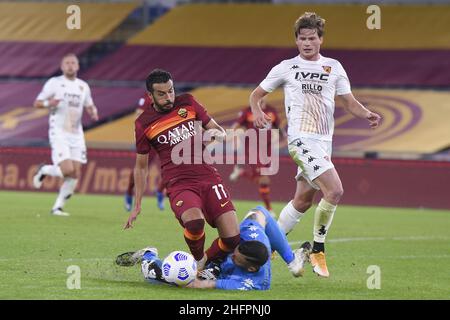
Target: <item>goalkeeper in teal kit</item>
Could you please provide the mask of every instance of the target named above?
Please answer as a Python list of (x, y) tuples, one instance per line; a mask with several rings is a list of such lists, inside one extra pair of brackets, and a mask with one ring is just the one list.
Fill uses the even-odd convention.
[[(270, 253), (276, 250), (286, 263), (291, 273), (296, 277), (303, 275), (305, 263), (309, 261), (309, 253), (311, 246), (309, 242), (305, 242), (299, 249), (292, 251), (287, 241), (285, 234), (281, 231), (269, 212), (263, 206), (259, 206), (254, 209), (250, 210), (240, 225), (240, 243), (233, 252), (228, 255), (223, 261), (214, 261), (207, 265), (204, 270), (200, 271), (197, 278), (188, 285), (189, 288), (212, 288), (228, 290), (270, 290), (271, 278), (271, 268)], [(141, 262), (141, 268), (145, 279), (150, 282), (165, 282), (161, 269), (162, 262), (155, 248), (146, 248), (132, 253), (124, 254), (117, 257), (116, 263), (123, 266), (129, 266)]]

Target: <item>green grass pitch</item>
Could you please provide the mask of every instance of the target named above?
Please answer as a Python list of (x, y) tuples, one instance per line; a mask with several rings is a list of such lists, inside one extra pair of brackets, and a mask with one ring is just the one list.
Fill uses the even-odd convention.
[[(123, 209), (123, 198), (118, 196), (76, 195), (68, 203), (65, 209), (72, 214), (69, 218), (49, 216), (49, 210), (57, 194), (51, 193), (30, 193), (0, 192), (0, 299), (192, 299), (196, 300), (215, 299), (237, 300), (294, 299), (450, 299), (450, 211), (339, 206), (327, 240), (327, 259), (331, 277), (323, 280), (312, 273), (310, 265), (304, 278), (293, 278), (279, 256), (273, 260), (272, 285), (270, 291), (254, 292), (185, 289), (161, 285), (152, 285), (143, 281), (138, 267), (122, 268), (114, 265), (113, 261), (117, 254), (151, 245), (158, 247), (161, 257), (173, 250), (188, 250), (184, 242), (182, 230), (169, 209), (158, 211), (154, 197), (148, 197), (144, 200), (142, 213), (131, 230), (122, 229), (128, 215)], [(294, 248), (302, 240), (311, 240), (313, 212), (312, 208), (288, 238)], [(67, 268), (73, 265), (79, 266), (81, 271), (81, 289), (68, 290), (66, 283), (69, 276)], [(381, 289), (368, 289), (367, 282), (369, 277), (368, 268), (374, 265), (380, 268)], [(234, 201), (240, 218), (257, 203), (246, 201)], [(216, 230), (207, 229), (207, 246), (217, 235)], [(283, 208), (284, 203), (275, 203), (274, 207), (277, 213)]]

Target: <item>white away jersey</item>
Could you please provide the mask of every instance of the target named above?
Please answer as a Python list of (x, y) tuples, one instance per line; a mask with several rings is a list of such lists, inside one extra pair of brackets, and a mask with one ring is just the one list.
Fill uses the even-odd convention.
[(346, 73), (342, 66), (337, 60), (320, 56), (319, 60), (315, 61), (307, 61), (298, 56), (284, 61), (272, 68), (266, 78), (261, 82), (260, 87), (267, 92), (271, 92), (281, 85), (284, 88), (286, 116), (288, 121), (288, 141), (291, 142), (300, 135), (331, 141), (334, 129), (334, 113), (335, 105), (334, 101), (335, 95), (342, 95), (351, 93), (351, 87)]
[(64, 75), (56, 77), (50, 78), (45, 84), (42, 90), (36, 100), (44, 100), (52, 98), (60, 100), (60, 102), (56, 109), (50, 112), (49, 123), (49, 135), (51, 136), (57, 134), (83, 135), (83, 130), (81, 122), (84, 107), (90, 106), (94, 104), (91, 96), (91, 92), (88, 84), (81, 79), (69, 80)]

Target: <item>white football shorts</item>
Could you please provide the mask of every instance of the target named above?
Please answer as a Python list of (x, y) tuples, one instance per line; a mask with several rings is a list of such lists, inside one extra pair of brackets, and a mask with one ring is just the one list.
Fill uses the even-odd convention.
[(65, 160), (72, 160), (77, 161), (83, 164), (87, 164), (87, 154), (86, 145), (83, 137), (72, 136), (67, 136), (61, 135), (50, 139), (51, 151), (52, 149), (51, 155), (53, 164), (58, 165)]
[(312, 138), (300, 137), (293, 140), (288, 146), (289, 153), (298, 166), (297, 174), (295, 177), (297, 181), (302, 177), (314, 188), (318, 190), (321, 188), (312, 181), (314, 180), (326, 171), (335, 167), (331, 161), (332, 145), (332, 141), (326, 141)]

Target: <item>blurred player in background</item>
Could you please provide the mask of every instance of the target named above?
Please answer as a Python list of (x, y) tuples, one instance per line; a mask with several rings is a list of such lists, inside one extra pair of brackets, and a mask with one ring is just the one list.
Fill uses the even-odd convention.
[(319, 53), (323, 38), (325, 20), (314, 13), (305, 13), (296, 21), (294, 29), (299, 55), (291, 59), (283, 61), (274, 67), (249, 97), (256, 127), (263, 128), (270, 119), (260, 107), (259, 102), (262, 98), (280, 86), (284, 87), (286, 116), (288, 121), (288, 143), (289, 153), (298, 166), (297, 187), (294, 199), (287, 204), (280, 214), (278, 222), (282, 230), (289, 233), (307, 210), (311, 207), (314, 196), (320, 188), (323, 195), (315, 212), (313, 229), (314, 241), (311, 262), (314, 272), (323, 277), (329, 276), (325, 258), (325, 238), (329, 230), (338, 203), (343, 194), (343, 187), (338, 174), (331, 161), (332, 139), (334, 128), (334, 119), (335, 97), (346, 110), (356, 117), (367, 120), (371, 128), (376, 128), (381, 120), (380, 116), (366, 108), (354, 98), (346, 72), (337, 60), (325, 57)]
[[(261, 167), (264, 167), (258, 159), (258, 164), (251, 164), (246, 168), (238, 164), (234, 166), (233, 172), (229, 176), (230, 181), (236, 182), (241, 177), (245, 177), (258, 184), (258, 190), (266, 208), (274, 215), (271, 205), (270, 198), (270, 177), (267, 175), (261, 175)], [(280, 126), (280, 119), (277, 110), (272, 106), (268, 104), (264, 97), (260, 102), (261, 109), (270, 117), (269, 126), (265, 129), (280, 129), (283, 141), (286, 137), (285, 131)], [(250, 107), (247, 107), (241, 111), (237, 120), (231, 127), (231, 129), (235, 130), (239, 128), (244, 128), (245, 130), (254, 129), (258, 130), (253, 123), (253, 115)], [(249, 159), (249, 144), (245, 142), (245, 159)], [(269, 133), (267, 141), (267, 150), (271, 151), (271, 136)], [(259, 135), (256, 135), (257, 139), (257, 144), (259, 147), (260, 140)]]
[[(124, 201), (126, 211), (131, 211), (132, 207), (134, 190), (134, 172), (131, 172), (129, 179), (129, 182), (125, 196)], [(150, 108), (153, 102), (151, 97), (146, 93), (142, 98), (140, 98), (138, 102), (138, 106), (135, 111), (136, 119), (143, 113), (145, 109)], [(164, 196), (165, 188), (160, 178), (160, 182), (156, 191), (157, 205), (160, 210), (164, 210)], [(149, 159), (151, 159), (157, 154), (152, 148), (151, 154), (149, 154)]]
[[(222, 261), (212, 261), (206, 268), (198, 274), (198, 278), (187, 286), (191, 288), (235, 290), (269, 290), (271, 283), (271, 262), (269, 257), (272, 250), (278, 252), (294, 277), (302, 276), (304, 272), (304, 266), (309, 260), (310, 242), (305, 242), (298, 250), (292, 251), (284, 234), (270, 214), (264, 207), (259, 206), (248, 212), (240, 225), (240, 242), (236, 249)], [(161, 271), (162, 262), (156, 249), (148, 247), (135, 252), (130, 252), (119, 255), (115, 262), (122, 266), (131, 266), (141, 261), (141, 270), (145, 279), (151, 282), (156, 281), (165, 282)]]
[(64, 179), (50, 214), (61, 216), (70, 216), (63, 209), (65, 203), (73, 194), (79, 179), (82, 165), (87, 163), (86, 147), (82, 125), (83, 110), (86, 109), (92, 120), (97, 121), (98, 117), (97, 109), (94, 104), (89, 85), (84, 81), (76, 77), (79, 69), (79, 62), (77, 56), (73, 54), (67, 54), (62, 58), (61, 67), (63, 75), (49, 79), (45, 84), (34, 103), (35, 108), (48, 108), (50, 112), (49, 121), (49, 140), (51, 147), (51, 154), (53, 165), (41, 165), (33, 178), (34, 187), (39, 189), (43, 183), (43, 179), (47, 176), (59, 177)]
[[(239, 228), (234, 206), (231, 201), (229, 192), (224, 186), (220, 176), (215, 168), (204, 162), (203, 155), (204, 144), (197, 154), (194, 137), (204, 129), (219, 141), (225, 138), (225, 130), (216, 123), (207, 113), (204, 107), (197, 102), (191, 94), (182, 94), (176, 98), (171, 75), (167, 71), (156, 69), (151, 72), (147, 78), (146, 83), (148, 94), (152, 96), (153, 104), (141, 114), (135, 123), (136, 147), (135, 186), (135, 205), (124, 228), (130, 228), (141, 210), (141, 202), (147, 179), (149, 154), (151, 149), (155, 149), (160, 158), (163, 183), (166, 187), (171, 207), (184, 230), (185, 240), (193, 256), (198, 262), (198, 266), (201, 271), (208, 259), (213, 260), (224, 256), (235, 249), (239, 242)], [(189, 163), (175, 164), (172, 158), (172, 150), (182, 142), (191, 148)], [(204, 230), (205, 220), (214, 228), (218, 229), (219, 236), (208, 250), (204, 251), (205, 234)], [(195, 127), (200, 121), (202, 128)]]

